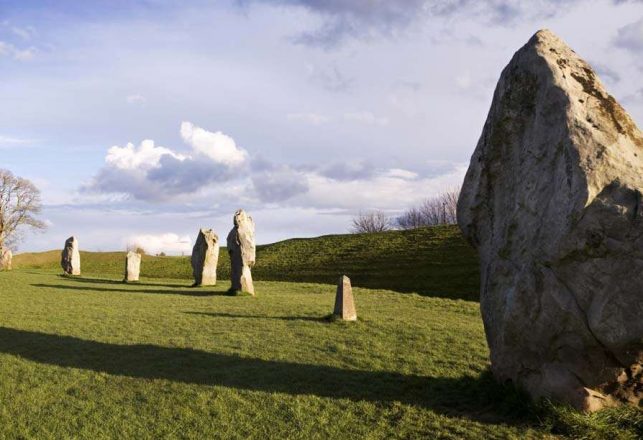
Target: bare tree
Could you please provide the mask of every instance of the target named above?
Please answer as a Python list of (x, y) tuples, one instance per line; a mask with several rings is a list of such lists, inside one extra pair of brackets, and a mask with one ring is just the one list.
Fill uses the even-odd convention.
[(381, 232), (389, 230), (392, 228), (391, 221), (389, 217), (381, 211), (375, 210), (376, 211), (360, 212), (357, 216), (352, 219), (352, 232), (357, 233), (366, 233)]
[(427, 220), (426, 220), (420, 207), (412, 207), (406, 211), (400, 216), (396, 218), (396, 225), (401, 229), (412, 229), (427, 225)]
[(424, 226), (428, 226), (444, 224), (453, 224), (457, 223), (457, 203), (459, 195), (459, 190), (451, 190), (434, 197), (428, 198), (418, 206), (409, 209), (396, 219), (397, 226), (402, 229), (412, 229)]
[(41, 212), (40, 192), (32, 182), (26, 179), (14, 176), (9, 170), (0, 169), (0, 247), (14, 245), (19, 241), (21, 228), (27, 227), (42, 230), (46, 228), (45, 223), (35, 217)]

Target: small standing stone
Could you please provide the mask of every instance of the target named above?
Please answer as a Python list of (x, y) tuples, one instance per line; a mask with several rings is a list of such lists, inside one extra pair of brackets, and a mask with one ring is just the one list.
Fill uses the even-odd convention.
[(356, 311), (352, 292), (352, 288), (350, 280), (347, 276), (342, 276), (339, 280), (337, 288), (334, 311), (334, 315), (345, 321), (356, 321), (357, 319)]
[(125, 272), (124, 281), (127, 282), (139, 281), (140, 270), (141, 260), (141, 254), (134, 251), (129, 251), (126, 257)]
[(1, 248), (0, 249), (0, 270), (2, 270), (7, 271), (12, 269), (12, 252), (9, 248), (5, 248), (3, 247)]
[(253, 295), (255, 294), (251, 272), (251, 268), (255, 265), (256, 251), (254, 231), (255, 233), (255, 226), (251, 217), (246, 214), (243, 210), (238, 210), (234, 216), (234, 226), (228, 235), (227, 240), (227, 248), (230, 256), (231, 264), (231, 290), (244, 292)]
[(80, 256), (78, 246), (78, 240), (73, 236), (66, 240), (61, 256), (61, 266), (64, 272), (69, 275), (81, 275)]
[(217, 234), (211, 229), (200, 229), (198, 236), (192, 251), (191, 262), (193, 270), (194, 282), (193, 286), (207, 286), (216, 285), (216, 273), (219, 254), (219, 239)]

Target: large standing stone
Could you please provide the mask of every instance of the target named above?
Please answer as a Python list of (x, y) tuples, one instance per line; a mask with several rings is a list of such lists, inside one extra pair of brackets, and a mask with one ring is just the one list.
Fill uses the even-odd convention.
[(341, 276), (337, 286), (334, 310), (334, 315), (345, 321), (353, 321), (357, 320), (357, 316), (352, 292), (352, 288), (350, 280), (347, 276)]
[(80, 264), (80, 256), (78, 246), (78, 242), (75, 237), (72, 236), (65, 241), (64, 248), (61, 255), (61, 266), (64, 272), (69, 275), (81, 275)]
[(1, 247), (0, 248), (0, 270), (7, 271), (12, 269), (12, 252), (9, 248)]
[(643, 138), (631, 117), (604, 89), (591, 67), (553, 33), (539, 30), (515, 55), (500, 77), (485, 126), (470, 163), (458, 205), (458, 222), (467, 239), (478, 248), (481, 262), (481, 310), (490, 349), (492, 370), (500, 380), (510, 380), (523, 386), (533, 397), (549, 396), (589, 411), (620, 401), (637, 405), (641, 398), (643, 345)]
[(141, 260), (141, 254), (134, 251), (129, 251), (126, 257), (125, 268), (124, 281), (127, 282), (139, 281)]
[(251, 217), (246, 214), (243, 210), (238, 210), (234, 216), (234, 226), (227, 237), (227, 247), (231, 262), (231, 290), (255, 294), (251, 273), (251, 269), (255, 263), (256, 252), (255, 247), (255, 226)]
[(208, 286), (216, 284), (216, 273), (219, 254), (219, 239), (216, 233), (211, 229), (200, 229), (198, 236), (192, 251), (191, 262), (193, 270), (194, 282), (194, 286)]

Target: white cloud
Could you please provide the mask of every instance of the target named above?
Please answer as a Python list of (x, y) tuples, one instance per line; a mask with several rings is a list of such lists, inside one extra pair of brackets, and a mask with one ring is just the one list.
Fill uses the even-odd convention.
[[(189, 202), (199, 204), (207, 200), (216, 200), (218, 204), (233, 204), (246, 200), (256, 207), (280, 205), (314, 209), (401, 209), (429, 195), (460, 184), (466, 167), (454, 166), (437, 173), (421, 175), (417, 172), (397, 167), (379, 169), (367, 163), (345, 161), (340, 163), (302, 164), (297, 165), (271, 162), (257, 158), (247, 166), (236, 166), (248, 159), (249, 153), (236, 147), (234, 140), (220, 132), (212, 133), (185, 121), (181, 126), (181, 135), (193, 150), (187, 153), (178, 153), (168, 148), (156, 146), (152, 140), (145, 140), (137, 148), (131, 143), (124, 147), (113, 146), (108, 150), (105, 160), (106, 165), (84, 189), (86, 193), (122, 194), (137, 200), (160, 202), (168, 200)], [(356, 117), (360, 122), (379, 123), (377, 117), (360, 113)], [(212, 190), (223, 187), (235, 189), (212, 197)]]
[(411, 171), (399, 169), (390, 169), (370, 179), (343, 181), (333, 180), (315, 173), (307, 175), (308, 191), (304, 194), (294, 197), (289, 203), (295, 206), (310, 207), (321, 209), (346, 209), (356, 212), (362, 209), (380, 209), (392, 211), (401, 211), (419, 202), (427, 197), (443, 192), (450, 188), (459, 188), (462, 182), (467, 168), (467, 164), (460, 164), (448, 173), (434, 177), (421, 178)]
[(193, 148), (190, 153), (182, 154), (161, 146), (155, 146), (154, 140), (144, 140), (138, 148), (129, 142), (125, 147), (113, 146), (108, 150), (105, 160), (105, 166), (97, 174), (90, 183), (81, 187), (82, 192), (91, 193), (123, 194), (141, 200), (157, 201), (170, 199), (182, 195), (193, 194), (203, 190), (208, 184), (227, 181), (235, 177), (238, 169), (246, 160), (247, 152), (236, 147), (235, 141), (221, 132), (213, 133), (195, 126), (189, 122), (182, 122), (181, 127), (182, 138)]
[(375, 116), (373, 113), (366, 111), (359, 111), (357, 112), (348, 112), (343, 115), (344, 121), (363, 123), (362, 124), (383, 126), (388, 125), (389, 121), (387, 118)]
[(0, 56), (9, 56), (19, 61), (27, 61), (33, 59), (37, 51), (35, 47), (31, 47), (24, 49), (19, 48), (12, 44), (4, 41), (0, 41)]
[(144, 105), (146, 102), (146, 98), (143, 96), (139, 94), (131, 94), (133, 95), (129, 95), (126, 97), (126, 101), (128, 104), (135, 105)]
[(0, 41), (0, 56), (2, 56), (11, 55), (13, 51), (13, 45), (10, 44), (3, 41)]
[(105, 161), (108, 166), (124, 170), (147, 170), (158, 167), (160, 160), (163, 155), (168, 155), (180, 160), (184, 160), (185, 156), (180, 155), (165, 147), (156, 147), (153, 140), (144, 140), (137, 149), (132, 143), (128, 143), (125, 147), (114, 146), (109, 148)]
[(23, 49), (15, 49), (13, 54), (15, 59), (21, 61), (27, 61), (33, 59), (37, 51), (35, 47), (29, 47), (31, 48)]
[(302, 122), (317, 126), (324, 124), (330, 120), (327, 116), (315, 113), (290, 113), (286, 116), (289, 121), (293, 121)]
[(397, 178), (409, 180), (416, 179), (418, 176), (418, 174), (414, 172), (408, 170), (396, 168), (395, 168), (388, 170), (389, 171), (385, 174), (389, 177), (393, 178)]
[(183, 139), (187, 144), (191, 145), (194, 150), (210, 158), (216, 163), (223, 164), (229, 166), (240, 166), (247, 160), (247, 152), (237, 146), (233, 138), (220, 132), (211, 132), (196, 126), (190, 122), (182, 122), (181, 127), (181, 135)]
[(33, 142), (33, 140), (29, 139), (25, 139), (7, 136), (0, 135), (0, 148), (5, 147), (10, 147), (12, 146), (28, 144)]
[(149, 254), (157, 254), (163, 252), (167, 254), (187, 254), (191, 252), (192, 244), (190, 237), (187, 235), (180, 236), (174, 233), (165, 233), (161, 234), (149, 234), (133, 235), (127, 238), (126, 243), (126, 247), (139, 247)]

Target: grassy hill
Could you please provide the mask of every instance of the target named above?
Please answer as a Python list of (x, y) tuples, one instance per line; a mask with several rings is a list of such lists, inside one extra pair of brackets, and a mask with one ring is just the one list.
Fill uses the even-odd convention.
[[(351, 278), (353, 285), (367, 288), (386, 289), (402, 292), (416, 292), (422, 295), (477, 300), (479, 288), (479, 275), (477, 254), (466, 242), (456, 226), (440, 226), (406, 231), (393, 231), (370, 234), (354, 234), (330, 235), (314, 238), (292, 239), (257, 247), (257, 264), (253, 271), (253, 277), (258, 280), (334, 283), (340, 275), (345, 274)], [(140, 276), (152, 278), (192, 279), (189, 257), (164, 257), (144, 256)], [(124, 252), (81, 252), (81, 266), (83, 273), (114, 277), (122, 276), (124, 268)], [(59, 269), (60, 250), (46, 252), (18, 254), (14, 259), (14, 268)], [(220, 279), (229, 279), (230, 265), (226, 250), (222, 247), (219, 260), (218, 275)]]

